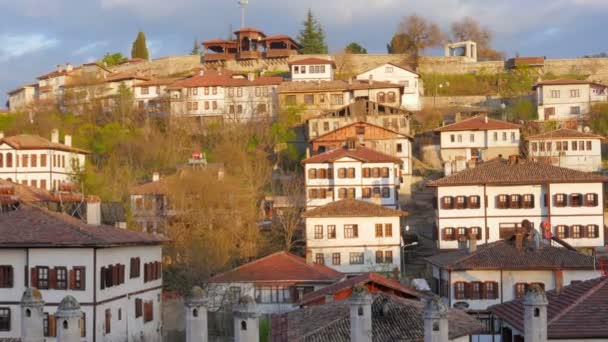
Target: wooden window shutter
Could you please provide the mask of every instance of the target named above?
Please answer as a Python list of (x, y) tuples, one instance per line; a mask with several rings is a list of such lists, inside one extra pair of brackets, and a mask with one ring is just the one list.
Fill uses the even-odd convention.
[(383, 167), (381, 173), (382, 171), (382, 178), (388, 178), (389, 176), (389, 168), (387, 167)]
[(499, 297), (499, 286), (498, 282), (491, 282), (493, 289), (493, 298), (491, 299), (498, 299)]
[(481, 283), (481, 291), (480, 298), (483, 299), (488, 299), (487, 296), (488, 296), (487, 289), (487, 283)]
[(544, 206), (547, 207), (549, 206), (549, 194), (547, 193), (545, 193), (543, 197), (544, 199)]
[(69, 289), (73, 290), (74, 288), (75, 290), (75, 272), (73, 268), (69, 270)]
[(136, 298), (135, 301), (135, 317), (138, 318), (142, 316), (143, 306), (143, 304), (142, 299), (138, 298)]
[(464, 283), (464, 298), (462, 299), (470, 299), (472, 297), (471, 294), (471, 283)]
[(485, 232), (486, 240), (489, 240), (490, 233), (490, 229), (487, 225), (485, 228)]
[(100, 289), (105, 289), (106, 281), (106, 269), (105, 267), (101, 267), (100, 272)]
[(441, 240), (446, 241), (447, 239), (447, 234), (446, 230), (448, 229), (444, 228), (441, 231)]
[(564, 225), (564, 238), (569, 238), (570, 236), (570, 227), (566, 225)]
[(482, 231), (481, 227), (475, 227), (476, 229), (476, 238), (477, 240), (481, 240), (482, 238)]
[(30, 280), (30, 286), (33, 288), (37, 288), (38, 286), (38, 277), (37, 270), (34, 266), (31, 270), (30, 275), (31, 273)]
[(81, 286), (80, 290), (86, 290), (86, 267), (82, 267), (80, 268), (81, 272)]
[(119, 266), (119, 282), (120, 284), (124, 284), (125, 272), (125, 265), (121, 264)]
[(57, 272), (56, 268), (49, 268), (49, 272), (48, 275), (49, 279), (49, 283), (48, 288), (51, 289), (56, 289), (57, 285)]
[(362, 169), (362, 177), (365, 178), (370, 178), (370, 169), (366, 167)]
[(48, 326), (49, 336), (52, 337), (56, 337), (57, 335), (56, 323), (56, 319), (54, 315), (49, 315), (48, 318)]

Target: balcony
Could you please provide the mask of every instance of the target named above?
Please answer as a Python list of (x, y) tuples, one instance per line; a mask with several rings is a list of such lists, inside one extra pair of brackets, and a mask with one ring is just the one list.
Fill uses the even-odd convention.
[(266, 51), (265, 56), (267, 58), (276, 58), (287, 57), (298, 54), (297, 50), (291, 49), (270, 49)]
[(262, 52), (260, 51), (241, 51), (238, 56), (238, 59), (258, 59), (262, 58)]

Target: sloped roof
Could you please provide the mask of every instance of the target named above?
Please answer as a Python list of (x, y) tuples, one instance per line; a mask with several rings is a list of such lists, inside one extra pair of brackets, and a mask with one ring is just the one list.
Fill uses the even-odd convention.
[(308, 58), (304, 58), (300, 59), (292, 60), (288, 62), (288, 65), (320, 65), (325, 65), (330, 64), (334, 68), (336, 68), (336, 64), (333, 60), (325, 59), (314, 57), (310, 57)]
[(303, 213), (302, 216), (307, 218), (320, 217), (395, 217), (406, 216), (409, 214), (405, 211), (397, 210), (385, 207), (384, 206), (364, 201), (353, 199), (344, 199), (337, 201), (331, 202), (323, 206), (309, 210)]
[(603, 139), (601, 140), (607, 139), (600, 135), (589, 133), (582, 132), (571, 129), (563, 128), (552, 131), (543, 133), (530, 136), (525, 139), (530, 140), (543, 140), (564, 138), (567, 139), (575, 138), (596, 139)]
[(325, 287), (313, 292), (304, 295), (304, 296), (298, 305), (304, 305), (315, 301), (328, 295), (333, 295), (344, 290), (351, 289), (356, 286), (361, 286), (372, 283), (375, 288), (382, 287), (394, 292), (393, 294), (400, 297), (417, 298), (422, 298), (426, 296), (424, 294), (413, 289), (403, 285), (397, 281), (385, 277), (377, 273), (371, 272), (370, 273), (366, 273), (350, 278)]
[(88, 225), (77, 219), (61, 213), (54, 212), (28, 204), (22, 203), (17, 210), (0, 213), (0, 248), (31, 247), (104, 247), (134, 245), (156, 245), (164, 243), (164, 239), (145, 233), (131, 231), (110, 226), (101, 226)]
[(287, 252), (281, 251), (253, 261), (235, 268), (226, 272), (216, 275), (209, 279), (209, 283), (255, 282), (253, 283), (276, 282), (327, 282), (332, 283), (344, 278), (343, 274), (323, 265), (315, 264), (308, 264), (304, 258), (295, 255)]
[(397, 68), (402, 69), (409, 72), (417, 75), (420, 76), (420, 74), (415, 71), (414, 70), (414, 69), (409, 67), (403, 66), (393, 63), (382, 63), (384, 64), (375, 65), (377, 66), (368, 69), (362, 72), (358, 73), (358, 75), (360, 75), (371, 71), (386, 65), (390, 65)]
[(474, 185), (516, 185), (548, 183), (561, 183), (604, 182), (608, 181), (608, 177), (596, 174), (551, 165), (532, 161), (525, 161), (521, 160), (513, 164), (502, 158), (497, 158), (486, 162), (479, 164), (474, 168), (470, 168), (457, 173), (428, 183), (427, 185), (432, 187), (445, 186)]
[(61, 150), (63, 151), (81, 153), (87, 154), (90, 152), (83, 149), (76, 148), (62, 144), (54, 143), (49, 140), (35, 135), (24, 134), (20, 135), (12, 136), (0, 139), (0, 145), (5, 143), (17, 150), (45, 149)]
[(283, 82), (280, 86), (280, 91), (284, 93), (295, 92), (333, 91), (360, 90), (372, 89), (403, 88), (403, 85), (386, 82), (374, 81), (370, 82), (367, 80), (352, 80), (352, 82), (341, 80), (333, 80), (329, 81), (309, 81), (287, 82)]
[(146, 81), (149, 80), (149, 77), (140, 76), (135, 73), (131, 72), (124, 72), (122, 73), (118, 73), (110, 75), (104, 80), (107, 82), (115, 82), (134, 79), (137, 80), (142, 80)]
[(521, 125), (505, 121), (490, 118), (484, 115), (479, 115), (451, 124), (447, 125), (434, 129), (435, 132), (460, 131), (478, 131), (505, 129), (520, 129)]
[(364, 146), (358, 146), (354, 149), (349, 149), (345, 147), (328, 151), (308, 158), (302, 161), (303, 164), (312, 163), (327, 163), (335, 161), (342, 158), (347, 157), (355, 159), (365, 163), (376, 163), (391, 162), (401, 164), (401, 160), (395, 157), (385, 154)]
[(591, 81), (573, 79), (561, 78), (558, 79), (546, 80), (544, 80), (536, 83), (533, 87), (533, 89), (537, 88), (538, 86), (551, 85), (572, 85), (587, 84), (591, 84)]
[(100, 202), (100, 197), (89, 195), (88, 196), (78, 193), (53, 193), (47, 190), (22, 184), (15, 183), (5, 180), (0, 180), (0, 189), (12, 189), (14, 192), (14, 197), (20, 201), (28, 203), (45, 202), (78, 202), (82, 201), (93, 202)]
[[(338, 128), (332, 131), (323, 134), (311, 140), (311, 142), (327, 140), (328, 137), (335, 134), (340, 131), (346, 130), (352, 126), (363, 126), (374, 127), (382, 130), (390, 134), (392, 136), (382, 139), (393, 139), (397, 137), (407, 138), (408, 139), (413, 140), (413, 137), (402, 133), (400, 133), (390, 129), (364, 121), (358, 121)], [(342, 141), (346, 139), (335, 139)]]
[[(272, 317), (271, 340), (279, 342), (299, 342), (303, 341), (312, 342), (346, 342), (350, 341), (350, 335), (349, 300), (343, 300), (308, 307)], [(424, 302), (402, 298), (393, 295), (377, 292), (372, 295), (372, 341), (377, 342), (393, 341), (398, 342), (423, 341), (424, 333), (424, 323), (423, 318)], [(463, 311), (456, 309), (448, 309), (448, 322), (449, 338), (453, 339), (470, 335), (480, 332), (484, 329), (477, 320)]]
[(220, 86), (230, 87), (231, 86), (245, 86), (268, 85), (278, 85), (283, 81), (283, 77), (271, 76), (260, 76), (251, 81), (245, 78), (234, 78), (235, 73), (231, 71), (222, 71), (208, 70), (202, 75), (198, 74), (194, 76), (172, 83), (168, 88), (175, 89), (197, 87)]
[[(586, 281), (574, 283), (561, 289), (559, 293), (555, 290), (547, 292), (548, 305), (547, 309), (548, 339), (608, 339), (608, 292), (608, 277), (603, 277)], [(524, 330), (524, 315), (523, 298), (490, 307), (489, 310), (497, 316), (520, 331)]]
[(427, 258), (428, 263), (450, 270), (506, 269), (519, 270), (573, 269), (592, 270), (597, 266), (594, 258), (566, 248), (551, 246), (546, 246), (536, 249), (528, 245), (524, 245), (521, 250), (517, 249), (511, 240), (503, 240), (478, 246), (476, 251), (471, 253), (466, 249), (461, 249), (438, 254)]
[(134, 87), (157, 86), (162, 85), (169, 85), (181, 79), (179, 78), (155, 78), (147, 81), (140, 82), (135, 84)]

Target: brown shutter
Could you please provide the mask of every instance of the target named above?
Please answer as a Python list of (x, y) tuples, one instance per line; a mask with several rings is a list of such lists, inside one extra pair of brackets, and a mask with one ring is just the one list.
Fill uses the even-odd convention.
[(100, 289), (105, 289), (106, 281), (105, 276), (106, 278), (106, 269), (105, 267), (101, 267), (100, 272)]
[(566, 225), (564, 225), (564, 238), (569, 238), (570, 236), (570, 227)]
[(492, 299), (498, 299), (499, 297), (499, 286), (498, 282), (491, 282), (491, 283), (493, 287), (493, 293), (494, 295)]
[(477, 229), (476, 239), (479, 240), (483, 239), (482, 238), (482, 231), (481, 227), (476, 227)]
[(56, 319), (54, 315), (49, 315), (48, 318), (48, 326), (49, 336), (51, 337), (55, 337), (57, 336), (56, 327)]
[(69, 289), (74, 290), (75, 288), (75, 272), (73, 268), (69, 270)]
[(81, 269), (81, 286), (80, 290), (86, 290), (86, 267), (82, 266), (84, 267), (79, 268)]
[(48, 275), (49, 279), (49, 283), (48, 288), (51, 289), (56, 289), (57, 285), (57, 272), (56, 268), (49, 268)]
[(33, 288), (37, 288), (38, 286), (38, 277), (37, 270), (34, 266), (32, 269), (31, 267), (31, 282), (30, 286)]
[(124, 284), (125, 269), (125, 265), (121, 264), (120, 264), (118, 268), (119, 268), (119, 276), (118, 283), (120, 284)]
[(446, 230), (446, 228), (443, 228), (441, 231), (441, 240), (445, 241), (447, 237)]
[(464, 298), (462, 299), (470, 299), (472, 297), (471, 294), (471, 283), (464, 283), (464, 290), (465, 288), (464, 294)]
[(112, 278), (113, 282), (111, 283), (114, 285), (119, 285), (120, 283), (120, 266), (121, 265), (117, 264), (113, 266), (112, 271), (113, 271)]
[(490, 230), (488, 226), (485, 227), (485, 232), (486, 240), (489, 240), (490, 232)]

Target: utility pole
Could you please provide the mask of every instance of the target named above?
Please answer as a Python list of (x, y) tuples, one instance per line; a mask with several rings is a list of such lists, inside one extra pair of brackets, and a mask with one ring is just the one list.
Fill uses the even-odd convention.
[(249, 2), (249, 0), (238, 0), (238, 4), (240, 5), (241, 9), (241, 28), (244, 28), (245, 26), (245, 10)]

